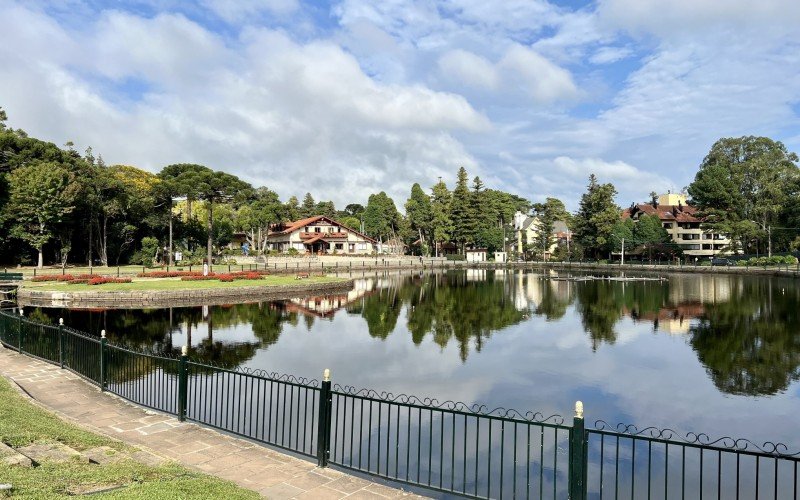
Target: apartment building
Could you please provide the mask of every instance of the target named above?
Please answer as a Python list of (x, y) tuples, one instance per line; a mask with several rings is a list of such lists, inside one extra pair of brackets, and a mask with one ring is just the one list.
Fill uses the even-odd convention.
[(702, 219), (697, 216), (697, 209), (687, 204), (686, 193), (669, 193), (658, 196), (653, 203), (635, 204), (623, 211), (622, 217), (636, 220), (643, 215), (657, 215), (672, 240), (682, 248), (685, 256), (694, 257), (709, 257), (730, 253), (729, 247), (730, 241), (726, 235), (713, 232), (701, 228)]

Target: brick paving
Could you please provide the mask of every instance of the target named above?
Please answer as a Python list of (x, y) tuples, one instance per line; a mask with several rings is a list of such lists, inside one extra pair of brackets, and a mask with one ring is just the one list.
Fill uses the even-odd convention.
[(196, 470), (232, 481), (245, 488), (253, 490), (270, 499), (350, 499), (421, 498), (416, 495), (327, 468), (319, 468), (313, 463), (188, 422), (180, 422), (174, 417), (144, 409), (110, 394), (101, 392), (75, 374), (44, 362), (30, 358), (0, 346), (0, 374), (13, 381), (43, 407), (70, 421), (95, 432), (106, 435), (143, 449), (140, 459), (155, 464), (170, 459)]

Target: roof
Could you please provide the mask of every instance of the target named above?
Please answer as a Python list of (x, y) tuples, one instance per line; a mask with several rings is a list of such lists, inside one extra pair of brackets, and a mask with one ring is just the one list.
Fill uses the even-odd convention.
[[(269, 233), (272, 235), (283, 235), (292, 233), (305, 227), (323, 220), (338, 226), (363, 238), (373, 243), (377, 243), (377, 241), (357, 231), (352, 229), (337, 221), (326, 216), (315, 216), (302, 219), (296, 221), (283, 223), (284, 228), (279, 231), (273, 231)], [(313, 238), (310, 240), (306, 240), (305, 243), (316, 241), (320, 238)]]
[(661, 205), (655, 206), (649, 203), (635, 204), (622, 212), (622, 218), (632, 218), (638, 214), (653, 215), (658, 216), (660, 220), (669, 222), (673, 221), (680, 222), (702, 222), (702, 218), (696, 217), (697, 209), (690, 205)]

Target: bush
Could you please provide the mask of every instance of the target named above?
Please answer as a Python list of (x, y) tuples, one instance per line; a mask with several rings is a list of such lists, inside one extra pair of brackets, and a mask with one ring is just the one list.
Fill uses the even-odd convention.
[(41, 282), (64, 281), (69, 281), (75, 279), (74, 275), (68, 274), (62, 275), (52, 275), (38, 276), (34, 277), (31, 281), (36, 282)]
[(84, 279), (78, 278), (79, 279), (75, 279), (67, 281), (67, 284), (87, 284), (89, 281), (88, 277)]
[(181, 281), (194, 281), (213, 280), (217, 279), (217, 275), (213, 274), (215, 273), (211, 273), (207, 276), (199, 275), (193, 275), (183, 276), (181, 277)]
[(140, 264), (147, 266), (151, 266), (153, 262), (159, 247), (158, 240), (152, 237), (144, 237), (141, 241), (141, 251), (139, 254)]
[(235, 278), (232, 274), (220, 274), (216, 276), (219, 280), (221, 282), (233, 282)]
[(100, 285), (108, 283), (131, 283), (131, 278), (127, 277), (123, 278), (110, 277), (104, 276), (98, 276), (88, 280), (88, 285)]
[(296, 256), (300, 253), (299, 252), (296, 248), (290, 248), (287, 252), (288, 255), (292, 256)]
[(202, 271), (155, 271), (140, 273), (137, 274), (137, 277), (152, 278), (183, 277), (184, 276), (197, 276), (202, 275)]
[(462, 261), (466, 260), (466, 259), (465, 255), (461, 254), (446, 254), (445, 257), (447, 261)]

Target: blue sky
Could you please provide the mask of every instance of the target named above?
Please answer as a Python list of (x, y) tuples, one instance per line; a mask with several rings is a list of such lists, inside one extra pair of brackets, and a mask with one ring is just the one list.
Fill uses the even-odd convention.
[(368, 1), (222, 0), (63, 1), (57, 2), (0, 0), (0, 16), (4, 21), (4, 43), (0, 45), (0, 103), (8, 112), (10, 125), (59, 144), (72, 140), (81, 149), (90, 145), (109, 163), (130, 164), (153, 171), (173, 162), (196, 162), (239, 175), (250, 182), (275, 189), (284, 199), (310, 191), (318, 199), (364, 203), (370, 193), (385, 190), (402, 207), (413, 181), (430, 188), (440, 175), (451, 184), (460, 165), (489, 185), (538, 201), (556, 195), (574, 209), (591, 173), (617, 186), (620, 206), (647, 199), (650, 191), (678, 190), (687, 185), (713, 142), (721, 136), (764, 135), (783, 141), (791, 151), (800, 151), (800, 3), (793, 0), (599, 0), (591, 2), (531, 0)]

